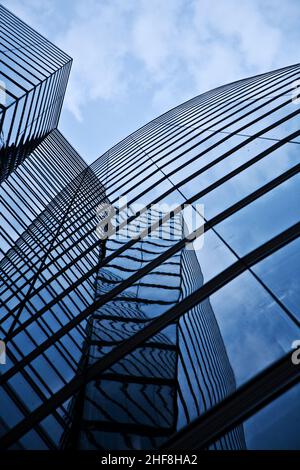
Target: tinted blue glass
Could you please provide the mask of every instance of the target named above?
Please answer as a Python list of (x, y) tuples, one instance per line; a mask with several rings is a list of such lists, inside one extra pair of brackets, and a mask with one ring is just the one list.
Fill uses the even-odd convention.
[(273, 190), (252, 203), (216, 226), (217, 232), (223, 236), (230, 245), (239, 255), (243, 255), (277, 235), (299, 221), (300, 180), (300, 176), (296, 175)]
[(211, 304), (219, 325), (228, 355), (238, 386), (291, 350), (293, 341), (298, 337), (299, 329), (287, 316), (281, 308), (277, 305), (273, 299), (249, 272), (245, 272), (210, 297)]
[(247, 445), (248, 450), (261, 450), (265, 449), (272, 450), (298, 450), (300, 447), (300, 416), (299, 412), (300, 390), (300, 384), (298, 384), (268, 405), (244, 423), (244, 427)]
[(300, 322), (300, 313), (299, 309), (300, 301), (300, 239), (297, 239), (256, 265), (253, 269), (254, 271), (281, 301)]

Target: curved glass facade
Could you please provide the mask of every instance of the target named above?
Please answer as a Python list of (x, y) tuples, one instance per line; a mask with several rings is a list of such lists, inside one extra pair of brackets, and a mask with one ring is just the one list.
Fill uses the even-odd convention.
[[(261, 416), (271, 417), (270, 407), (280, 408), (282, 422), (286, 427), (293, 415), (285, 397), (291, 394), (299, 399), (299, 368), (291, 360), (292, 345), (299, 337), (299, 232), (300, 106), (292, 99), (295, 82), (300, 79), (300, 64), (228, 84), (198, 96), (162, 115), (126, 138), (88, 166), (57, 129), (52, 130), (2, 184), (3, 222), (1, 226), (1, 313), (0, 338), (6, 344), (6, 364), (0, 365), (0, 444), (1, 448), (36, 449), (192, 449), (196, 448), (227, 449), (285, 448), (289, 445), (270, 433), (271, 425), (257, 433)], [(290, 440), (290, 448), (300, 448), (299, 436)]]

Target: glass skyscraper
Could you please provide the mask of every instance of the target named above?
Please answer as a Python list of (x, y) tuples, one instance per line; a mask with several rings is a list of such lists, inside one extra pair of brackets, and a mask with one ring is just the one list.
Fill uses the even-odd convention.
[(1, 250), (0, 254), (1, 288), (0, 340), (6, 344), (6, 364), (0, 364), (0, 448), (5, 449), (282, 449), (299, 449), (299, 366), (292, 361), (293, 344), (300, 338), (299, 295), (300, 276), (299, 213), (300, 107), (295, 98), (295, 84), (300, 78), (300, 63), (225, 85), (191, 99), (143, 126), (88, 166), (57, 128), (72, 59), (0, 6), (1, 30)]
[(70, 57), (16, 17), (2, 6), (0, 5), (1, 48), (0, 53), (1, 62), (0, 77), (0, 105), (1, 181), (9, 175), (42, 140), (49, 132), (57, 127), (59, 117), (72, 61)]

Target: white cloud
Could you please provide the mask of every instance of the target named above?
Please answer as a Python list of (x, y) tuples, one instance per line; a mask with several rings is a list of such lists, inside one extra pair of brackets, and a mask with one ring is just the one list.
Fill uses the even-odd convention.
[[(117, 0), (103, 1), (95, 0), (64, 2), (45, 0), (41, 2), (34, 0), (12, 0), (3, 2), (19, 14), (45, 34), (51, 30), (51, 38), (75, 59), (65, 104), (79, 120), (86, 105), (92, 102), (105, 100), (115, 104), (125, 96), (146, 90), (150, 99), (149, 106), (160, 112), (212, 87), (250, 75), (299, 61), (296, 43), (299, 43), (298, 23), (300, 14), (298, 0), (281, 1), (277, 0), (225, 0)], [(57, 25), (57, 30), (49, 22), (51, 14)]]

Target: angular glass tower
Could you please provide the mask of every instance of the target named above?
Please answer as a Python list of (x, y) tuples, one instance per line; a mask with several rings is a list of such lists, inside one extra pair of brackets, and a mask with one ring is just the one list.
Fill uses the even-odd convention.
[[(6, 344), (6, 364), (0, 364), (0, 449), (216, 449), (299, 448), (299, 368), (291, 359), (294, 342), (299, 339), (300, 232), (299, 215), (300, 106), (292, 98), (300, 72), (299, 64), (225, 85), (191, 99), (140, 128), (88, 166), (56, 127), (71, 59), (1, 7), (0, 14), (5, 20), (5, 35), (12, 45), (3, 69), (2, 88), (15, 95), (10, 104), (2, 106), (1, 254), (1, 310), (0, 339)], [(12, 53), (19, 53), (19, 29), (27, 33), (20, 36), (35, 52), (39, 68), (48, 50), (50, 70), (26, 87), (19, 68), (10, 76)], [(24, 102), (21, 115), (6, 109), (18, 106), (17, 87), (26, 101), (31, 100), (41, 85), (56, 111), (46, 127), (42, 123), (50, 108), (44, 104), (33, 118)], [(28, 123), (30, 147), (24, 148), (24, 138), (8, 138), (8, 130), (24, 121)], [(27, 68), (25, 57), (13, 57), (17, 67)], [(46, 92), (55, 75), (54, 94)], [(35, 125), (39, 120), (41, 127), (38, 133)]]
[(0, 135), (1, 181), (7, 177), (42, 140), (49, 132), (57, 127), (72, 61), (70, 57), (28, 26), (0, 4)]

